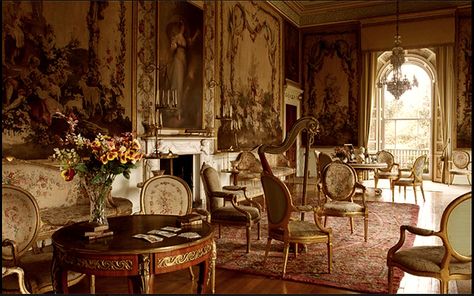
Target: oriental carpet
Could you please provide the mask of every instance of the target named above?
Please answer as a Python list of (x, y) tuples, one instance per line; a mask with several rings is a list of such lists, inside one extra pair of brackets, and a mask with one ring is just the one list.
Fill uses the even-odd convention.
[[(369, 216), (368, 241), (364, 243), (363, 234), (363, 218), (359, 217), (354, 218), (354, 232), (351, 236), (349, 218), (330, 217), (326, 225), (333, 230), (333, 261), (331, 274), (327, 274), (327, 245), (322, 243), (307, 245), (307, 251), (299, 254), (295, 259), (293, 252), (289, 254), (286, 274), (284, 280), (304, 282), (330, 286), (354, 291), (370, 293), (387, 293), (387, 273), (386, 258), (388, 250), (397, 243), (400, 236), (400, 226), (404, 224), (417, 225), (419, 206), (412, 204), (377, 202), (368, 202)], [(218, 238), (216, 233), (217, 253), (216, 267), (275, 278), (280, 278), (283, 266), (283, 243), (273, 240), (266, 264), (263, 265), (264, 256), (267, 239), (267, 219), (264, 212), (261, 222), (261, 239), (257, 240), (257, 226), (252, 228), (250, 253), (245, 253), (245, 227), (222, 227), (222, 237)], [(394, 280), (395, 290), (399, 287), (403, 272), (395, 267)], [(408, 233), (405, 246), (413, 246), (415, 237)], [(312, 213), (305, 215), (305, 220), (313, 220)]]

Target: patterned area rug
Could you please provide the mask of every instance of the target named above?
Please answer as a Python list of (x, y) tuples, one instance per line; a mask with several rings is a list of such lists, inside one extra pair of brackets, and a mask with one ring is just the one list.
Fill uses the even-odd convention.
[[(354, 218), (354, 235), (350, 233), (349, 218), (329, 217), (327, 224), (333, 231), (333, 267), (331, 275), (327, 273), (327, 253), (326, 244), (322, 243), (308, 245), (306, 253), (301, 253), (295, 258), (293, 253), (289, 254), (286, 274), (284, 279), (330, 286), (359, 292), (378, 293), (387, 293), (387, 275), (386, 258), (388, 249), (397, 243), (400, 235), (400, 226), (404, 224), (416, 225), (419, 211), (419, 206), (412, 204), (396, 204), (381, 202), (368, 202), (369, 212), (369, 227), (368, 242), (364, 242), (363, 235), (363, 218)], [(267, 220), (265, 215), (262, 220), (260, 241), (257, 240), (257, 227), (252, 228), (251, 239), (251, 250), (249, 254), (245, 253), (245, 229), (241, 227), (222, 227), (222, 238), (218, 238), (216, 233), (217, 253), (217, 268), (233, 270), (276, 278), (280, 278), (283, 266), (283, 243), (273, 240), (271, 249), (265, 266), (262, 265), (265, 250), (267, 230)], [(394, 287), (398, 289), (403, 273), (395, 267)], [(414, 242), (414, 236), (408, 235), (404, 246), (412, 246)], [(311, 214), (307, 214), (305, 220), (313, 220)]]

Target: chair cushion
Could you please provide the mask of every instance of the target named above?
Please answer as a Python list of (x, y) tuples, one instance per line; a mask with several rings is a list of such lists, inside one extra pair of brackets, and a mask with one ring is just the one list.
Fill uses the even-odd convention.
[(409, 186), (413, 185), (414, 181), (414, 179), (412, 178), (401, 178), (399, 179), (394, 181), (394, 185), (401, 186)]
[(361, 205), (357, 203), (346, 201), (335, 201), (328, 203), (324, 204), (324, 210), (330, 211), (347, 212), (363, 212), (365, 208)]
[[(248, 223), (247, 216), (237, 210), (232, 206), (227, 206), (215, 209), (211, 214), (211, 221), (220, 221), (237, 222)], [(239, 206), (243, 209), (249, 213), (252, 221), (260, 218), (260, 214), (257, 208), (248, 206)]]
[[(314, 222), (305, 221), (297, 220), (290, 220), (288, 225), (290, 241), (292, 240), (296, 241), (309, 240), (313, 238), (327, 237), (328, 235), (320, 230)], [(271, 229), (270, 236), (275, 239), (282, 241), (284, 236), (284, 228), (278, 228), (276, 229)]]
[(457, 169), (453, 169), (449, 170), (450, 175), (451, 174), (464, 175), (471, 175), (472, 172), (470, 170), (464, 169), (465, 170)]
[(398, 176), (398, 173), (396, 172), (390, 172), (378, 171), (377, 174), (376, 174), (379, 179), (383, 178), (387, 178), (394, 177)]
[[(392, 261), (415, 271), (430, 272), (440, 272), (440, 266), (445, 250), (444, 246), (420, 246), (407, 249), (402, 249), (394, 254)], [(465, 263), (458, 262), (453, 256), (449, 268), (450, 274), (456, 273), (467, 274), (471, 274), (471, 262)]]

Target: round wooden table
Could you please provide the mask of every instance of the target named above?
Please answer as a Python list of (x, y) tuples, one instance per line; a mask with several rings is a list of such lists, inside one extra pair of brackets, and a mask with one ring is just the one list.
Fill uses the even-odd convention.
[[(368, 171), (373, 170), (387, 168), (387, 163), (354, 163), (348, 162), (349, 165), (354, 168), (357, 174), (359, 181), (363, 181), (363, 175), (364, 171)], [(378, 188), (374, 188), (375, 195), (381, 195), (382, 191), (382, 190)]]
[(151, 243), (145, 240), (131, 237), (136, 234), (146, 233), (151, 230), (158, 229), (167, 226), (177, 227), (177, 216), (153, 215), (133, 215), (108, 218), (109, 229), (113, 231), (113, 235), (89, 241), (84, 235), (84, 226), (87, 222), (75, 223), (57, 230), (52, 236), (53, 252), (52, 274), (54, 293), (68, 293), (67, 280), (67, 271), (70, 270), (91, 275), (121, 277), (128, 277), (129, 293), (153, 293), (153, 275), (188, 268), (194, 265), (199, 265), (198, 293), (205, 293), (208, 279), (210, 279), (212, 292), (214, 292), (214, 277), (216, 250), (214, 239), (214, 228), (204, 220), (201, 225), (181, 229), (177, 234), (184, 232), (197, 232), (202, 237), (193, 239), (176, 236), (168, 238), (164, 238), (161, 242)]

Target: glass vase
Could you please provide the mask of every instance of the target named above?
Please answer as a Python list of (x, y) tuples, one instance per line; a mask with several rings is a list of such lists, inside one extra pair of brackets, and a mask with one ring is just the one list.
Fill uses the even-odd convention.
[(108, 225), (106, 214), (106, 206), (107, 198), (110, 193), (111, 189), (111, 185), (103, 184), (94, 184), (90, 182), (86, 179), (82, 179), (82, 185), (87, 194), (89, 198), (90, 204), (90, 211), (89, 222), (100, 225)]

